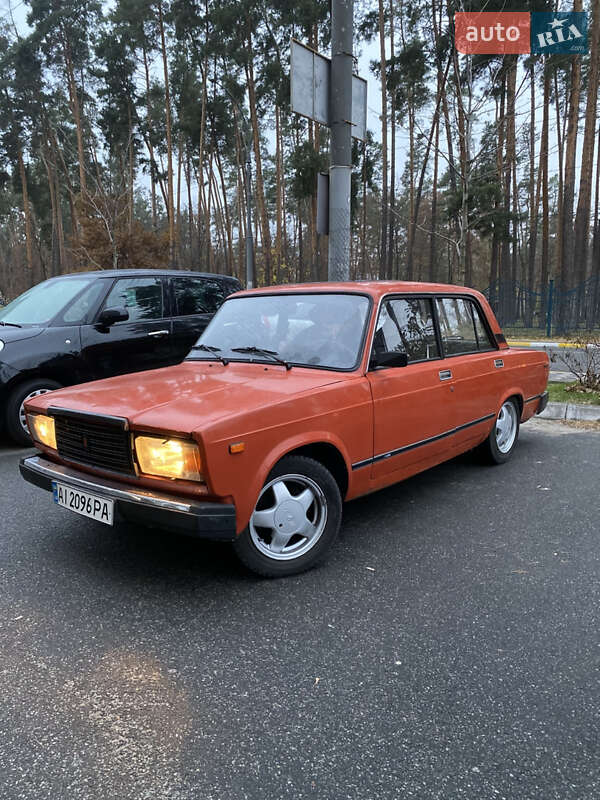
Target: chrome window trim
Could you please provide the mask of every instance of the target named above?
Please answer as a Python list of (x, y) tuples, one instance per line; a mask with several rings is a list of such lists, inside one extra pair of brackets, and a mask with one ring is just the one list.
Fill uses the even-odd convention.
[[(421, 297), (434, 299), (447, 297), (452, 298), (460, 298), (470, 300), (475, 303), (477, 308), (481, 313), (483, 323), (490, 338), (495, 340), (495, 336), (490, 329), (486, 314), (484, 313), (478, 300), (474, 295), (463, 292), (458, 293), (430, 292), (421, 291), (417, 292), (391, 292), (381, 296), (376, 306), (374, 304), (375, 320), (367, 351), (367, 361), (365, 374), (375, 370), (369, 370), (369, 363), (374, 341), (376, 322), (380, 312), (381, 304), (388, 299), (410, 297)], [(417, 363), (428, 363), (449, 358), (465, 355), (472, 355), (477, 353), (495, 352), (501, 350), (498, 345), (483, 349), (456, 354), (448, 354), (444, 352), (436, 306), (433, 302), (432, 305), (433, 313), (440, 354), (437, 358), (427, 359), (409, 362), (407, 367), (400, 368), (404, 370)], [(396, 367), (390, 367), (386, 369), (399, 369)]]

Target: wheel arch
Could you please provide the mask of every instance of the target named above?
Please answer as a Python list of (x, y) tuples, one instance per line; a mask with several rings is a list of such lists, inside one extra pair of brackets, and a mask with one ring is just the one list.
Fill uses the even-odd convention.
[(336, 481), (340, 490), (340, 494), (343, 500), (347, 494), (349, 483), (349, 476), (346, 462), (341, 452), (332, 442), (320, 441), (293, 448), (287, 452), (278, 459), (277, 463), (287, 456), (296, 455), (308, 457), (322, 464), (332, 475)]
[(519, 388), (513, 388), (504, 393), (502, 397), (498, 410), (499, 411), (503, 404), (509, 400), (514, 399), (517, 403), (519, 414), (520, 421), (523, 415), (524, 405), (524, 397), (523, 393)]
[(62, 374), (60, 370), (56, 371), (50, 370), (36, 371), (38, 370), (30, 370), (32, 371), (20, 372), (15, 375), (5, 384), (4, 389), (7, 395), (11, 394), (21, 385), (29, 382), (33, 380), (43, 382), (47, 381), (60, 384), (61, 388), (69, 385), (70, 381), (63, 379), (67, 376)]
[(331, 472), (339, 487), (342, 500), (344, 500), (348, 492), (351, 476), (351, 462), (343, 443), (329, 433), (316, 430), (308, 441), (306, 435), (298, 435), (278, 443), (258, 465), (256, 471), (252, 468), (253, 480), (238, 491), (230, 491), (226, 485), (215, 487), (217, 494), (234, 496), (236, 505), (238, 534), (246, 527), (260, 492), (272, 470), (285, 457), (291, 455), (300, 455), (314, 459)]

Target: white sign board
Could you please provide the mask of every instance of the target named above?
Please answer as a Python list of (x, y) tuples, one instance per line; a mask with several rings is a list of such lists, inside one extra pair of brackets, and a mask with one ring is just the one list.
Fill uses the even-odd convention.
[[(291, 45), (291, 110), (321, 124), (329, 126), (329, 100), (331, 61), (292, 38)], [(367, 81), (353, 74), (352, 81), (352, 137), (363, 140), (366, 138), (367, 99)]]

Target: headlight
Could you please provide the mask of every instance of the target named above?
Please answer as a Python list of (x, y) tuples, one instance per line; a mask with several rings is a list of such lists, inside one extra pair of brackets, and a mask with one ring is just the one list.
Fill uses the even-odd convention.
[(42, 414), (27, 414), (28, 425), (34, 440), (53, 449), (57, 449), (55, 430), (55, 423), (53, 418)]
[(135, 448), (140, 469), (144, 473), (164, 477), (198, 481), (203, 481), (203, 476), (201, 472), (201, 459), (199, 450), (196, 444), (188, 441), (177, 439), (166, 439), (162, 437), (138, 435), (135, 439)]

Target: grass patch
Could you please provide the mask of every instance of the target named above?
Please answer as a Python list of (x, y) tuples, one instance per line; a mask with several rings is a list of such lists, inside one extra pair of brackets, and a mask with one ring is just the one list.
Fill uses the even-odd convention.
[(577, 385), (557, 382), (551, 382), (548, 384), (549, 402), (564, 402), (574, 404), (600, 405), (600, 392), (572, 389), (569, 388)]

